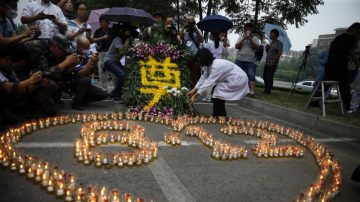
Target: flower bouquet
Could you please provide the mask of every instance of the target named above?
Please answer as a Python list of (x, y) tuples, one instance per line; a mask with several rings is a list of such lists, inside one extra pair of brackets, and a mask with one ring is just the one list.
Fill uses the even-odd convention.
[(128, 54), (129, 58), (127, 61), (128, 73), (128, 79), (124, 88), (124, 97), (127, 101), (133, 110), (140, 110), (143, 112), (155, 112), (162, 114), (169, 114), (171, 111), (171, 115), (187, 114), (191, 113), (189, 102), (187, 95), (190, 84), (189, 71), (186, 65), (189, 55), (185, 48), (184, 48), (159, 41), (158, 43), (152, 44), (144, 41), (134, 40)]

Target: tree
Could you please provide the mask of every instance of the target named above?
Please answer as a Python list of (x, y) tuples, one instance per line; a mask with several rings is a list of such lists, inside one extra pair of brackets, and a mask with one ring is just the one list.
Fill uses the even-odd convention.
[[(254, 22), (256, 29), (261, 36), (265, 22), (279, 25), (286, 29), (286, 24), (293, 24), (298, 27), (307, 23), (306, 16), (318, 13), (317, 6), (325, 4), (323, 0), (223, 0), (200, 0), (196, 1), (192, 0), (152, 0), (150, 4), (147, 0), (104, 0), (100, 1), (96, 0), (88, 0), (88, 1), (92, 8), (111, 7), (116, 6), (120, 7), (125, 6), (143, 9), (150, 13), (160, 12), (165, 16), (170, 16), (175, 17), (178, 15), (177, 10), (177, 4), (179, 4), (179, 15), (182, 20), (188, 14), (194, 15), (202, 19), (205, 12), (207, 15), (219, 13), (220, 10), (224, 10), (226, 14), (234, 23), (234, 29), (236, 33), (241, 33), (243, 25), (248, 22)], [(182, 23), (181, 20), (177, 23)]]
[(318, 13), (317, 6), (324, 4), (323, 0), (225, 0), (219, 9), (223, 9), (233, 22), (235, 31), (240, 33), (242, 30), (242, 26), (249, 21), (254, 22), (259, 22), (256, 25), (256, 29), (261, 32), (265, 22), (276, 24), (286, 28), (286, 24), (294, 24), (298, 27), (305, 24), (307, 22), (306, 17), (309, 15)]

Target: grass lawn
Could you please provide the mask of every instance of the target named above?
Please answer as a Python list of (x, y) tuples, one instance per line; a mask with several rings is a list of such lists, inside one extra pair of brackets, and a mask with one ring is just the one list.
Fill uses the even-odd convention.
[[(322, 116), (321, 107), (310, 107), (305, 110), (305, 106), (307, 102), (310, 97), (310, 93), (295, 92), (291, 95), (289, 95), (289, 90), (279, 89), (273, 89), (271, 95), (263, 94), (264, 88), (261, 86), (255, 88), (256, 95), (255, 99), (266, 102), (285, 107), (312, 114)], [(338, 103), (330, 103), (326, 105), (326, 119), (327, 119), (357, 126), (360, 126), (360, 115), (359, 110), (357, 113), (349, 115), (345, 113), (344, 115), (341, 114), (340, 107)]]

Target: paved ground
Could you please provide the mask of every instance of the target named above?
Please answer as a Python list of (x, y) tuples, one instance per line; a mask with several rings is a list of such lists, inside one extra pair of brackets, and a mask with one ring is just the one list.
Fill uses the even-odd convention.
[[(274, 201), (292, 201), (302, 191), (306, 189), (316, 176), (318, 169), (311, 154), (306, 151), (304, 159), (259, 159), (250, 154), (248, 159), (228, 162), (214, 160), (210, 156), (210, 149), (198, 143), (198, 139), (182, 136), (188, 146), (170, 147), (160, 143), (159, 150), (159, 158), (147, 166), (118, 169), (120, 168), (107, 169), (85, 166), (74, 159), (73, 142), (79, 135), (80, 124), (76, 124), (42, 130), (26, 137), (16, 146), (23, 152), (30, 153), (59, 166), (67, 171), (73, 172), (79, 177), (79, 181), (85, 184), (92, 182), (110, 187), (115, 187), (132, 194), (157, 201)], [(349, 180), (352, 172), (356, 165), (360, 163), (360, 139), (344, 137), (340, 134), (336, 136), (329, 136), (316, 131), (310, 131), (305, 128), (301, 127), (301, 123), (289, 123), (284, 120), (279, 120), (237, 105), (227, 105), (228, 115), (246, 119), (258, 119), (269, 120), (290, 126), (311, 134), (329, 147), (340, 161), (344, 169), (342, 190), (336, 201), (360, 201), (360, 183), (356, 183)], [(50, 201), (62, 201), (53, 195), (49, 194), (37, 184), (7, 169), (0, 168), (0, 201), (25, 201), (29, 202)], [(205, 129), (217, 137), (235, 144), (245, 145), (250, 151), (255, 138), (247, 137), (229, 137), (219, 134), (219, 125), (204, 125)], [(137, 122), (146, 127), (146, 135), (153, 141), (162, 141), (164, 132), (169, 131), (168, 127), (149, 123)], [(124, 106), (108, 102), (90, 105), (89, 111), (114, 111), (125, 110)], [(196, 104), (195, 109), (203, 114), (211, 114), (211, 104)], [(100, 150), (115, 151), (128, 149), (124, 147), (107, 147)], [(68, 108), (63, 107), (62, 113), (75, 113)]]

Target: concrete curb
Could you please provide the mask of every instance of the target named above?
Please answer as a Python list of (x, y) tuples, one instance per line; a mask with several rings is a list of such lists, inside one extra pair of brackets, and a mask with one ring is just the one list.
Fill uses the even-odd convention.
[(276, 118), (282, 119), (293, 123), (297, 124), (301, 123), (303, 127), (305, 127), (311, 130), (315, 130), (332, 136), (345, 137), (352, 138), (360, 140), (360, 127), (358, 127), (341, 123), (326, 119), (321, 116), (312, 115), (292, 109), (272, 104), (264, 102), (249, 98), (243, 98), (239, 103), (240, 107), (250, 108), (254, 110)]

